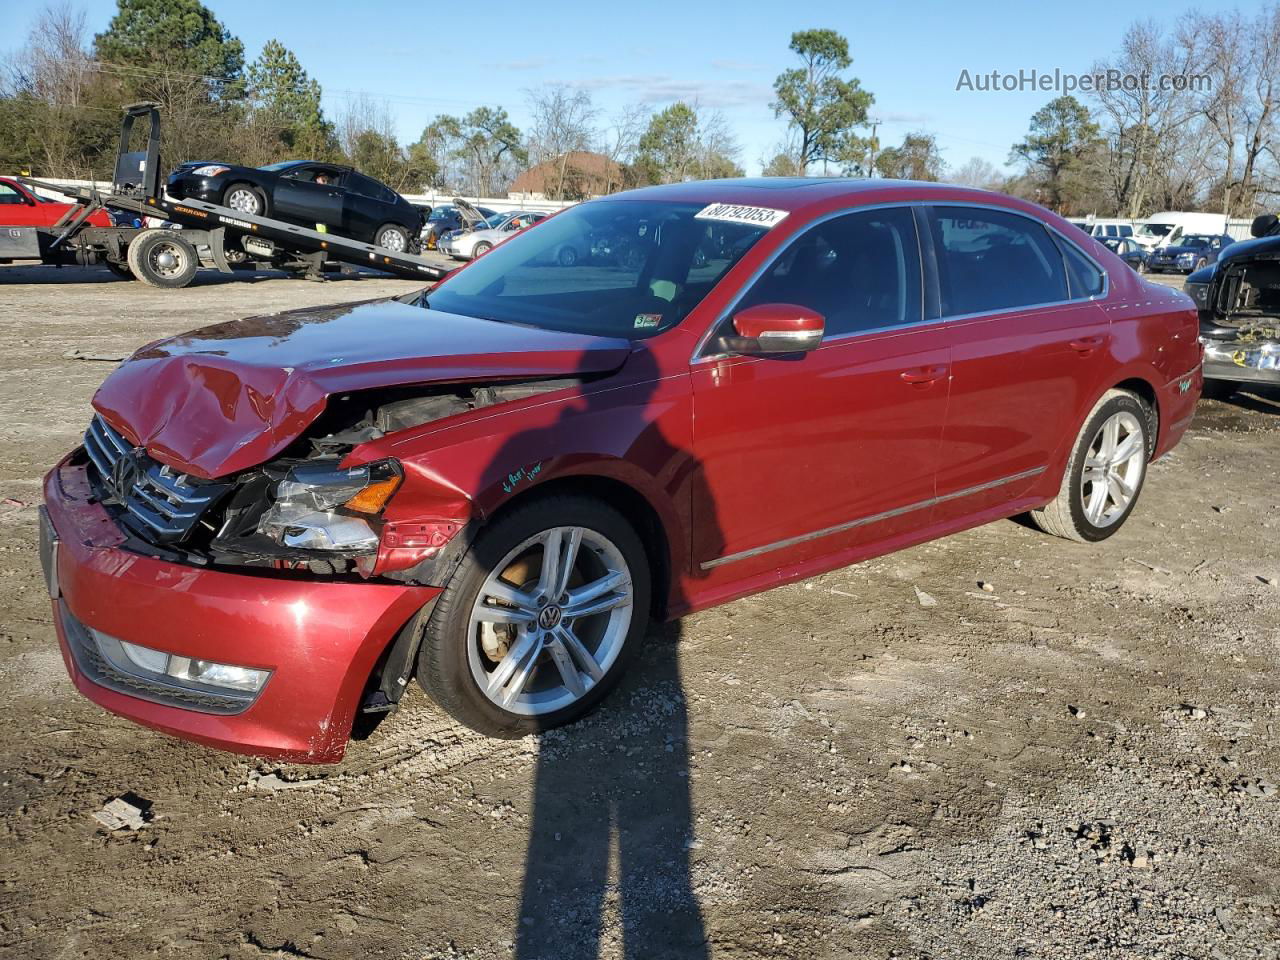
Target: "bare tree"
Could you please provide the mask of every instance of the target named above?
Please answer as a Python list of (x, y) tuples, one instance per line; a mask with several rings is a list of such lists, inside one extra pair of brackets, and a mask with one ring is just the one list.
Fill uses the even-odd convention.
[(532, 118), (532, 127), (528, 135), (528, 150), (530, 163), (553, 165), (554, 175), (547, 178), (545, 193), (549, 199), (565, 199), (570, 182), (580, 180), (573, 168), (573, 153), (587, 151), (595, 137), (595, 124), (598, 114), (588, 91), (560, 83), (525, 91)]
[(971, 158), (955, 170), (948, 178), (954, 184), (988, 190), (1001, 190), (1005, 180), (1004, 176), (995, 165), (977, 156)]
[(634, 163), (639, 147), (639, 141), (645, 130), (652, 108), (646, 104), (640, 103), (623, 106), (611, 119), (605, 129), (599, 132), (597, 149), (607, 160), (603, 190), (606, 195), (627, 186), (626, 170)]

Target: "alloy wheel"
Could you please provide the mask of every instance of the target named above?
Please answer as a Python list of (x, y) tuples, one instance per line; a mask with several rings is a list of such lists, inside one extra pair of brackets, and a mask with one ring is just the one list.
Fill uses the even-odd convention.
[(227, 206), (244, 213), (255, 215), (260, 212), (260, 202), (256, 193), (251, 189), (244, 187), (238, 187), (233, 189), (226, 195), (225, 202)]
[(540, 716), (560, 710), (582, 698), (603, 678), (622, 651), (633, 616), (634, 590), (629, 566), (617, 546), (601, 534), (586, 527), (566, 526), (547, 529), (517, 545), (488, 574), (475, 600), (468, 625), (467, 652), (472, 679), (491, 702), (503, 710), (523, 716)]
[(1137, 417), (1129, 411), (1121, 411), (1104, 420), (1091, 441), (1085, 457), (1080, 489), (1085, 518), (1096, 527), (1108, 527), (1123, 517), (1137, 493), (1145, 466), (1146, 442), (1143, 428)]

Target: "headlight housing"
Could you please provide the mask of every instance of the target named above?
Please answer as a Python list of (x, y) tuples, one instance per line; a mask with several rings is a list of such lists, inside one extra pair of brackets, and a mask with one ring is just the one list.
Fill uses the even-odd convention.
[(258, 532), (289, 548), (363, 555), (377, 550), (380, 535), (370, 521), (380, 513), (400, 485), (403, 475), (398, 461), (389, 459), (349, 468), (341, 468), (326, 464), (301, 464), (291, 468), (285, 478), (276, 485), (274, 501), (258, 522)]
[(231, 168), (225, 165), (211, 164), (198, 167), (191, 171), (193, 175), (208, 177), (218, 176), (228, 172)]
[(1209, 284), (1205, 283), (1198, 283), (1186, 282), (1183, 287), (1184, 292), (1192, 298), (1198, 308), (1203, 310), (1208, 308), (1208, 296)]

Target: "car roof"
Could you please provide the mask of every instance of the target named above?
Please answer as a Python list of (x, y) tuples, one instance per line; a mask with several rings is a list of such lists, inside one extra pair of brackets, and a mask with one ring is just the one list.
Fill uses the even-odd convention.
[(797, 212), (841, 199), (856, 200), (861, 203), (932, 198), (941, 201), (996, 203), (1016, 209), (1033, 209), (1042, 214), (1049, 212), (1007, 195), (981, 189), (927, 181), (833, 177), (758, 177), (695, 181), (641, 188), (588, 202), (598, 202), (614, 198), (640, 199), (698, 203), (729, 203)]

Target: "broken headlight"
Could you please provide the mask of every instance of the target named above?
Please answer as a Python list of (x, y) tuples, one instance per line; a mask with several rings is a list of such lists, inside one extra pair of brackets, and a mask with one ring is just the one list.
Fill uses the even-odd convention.
[(258, 522), (258, 532), (289, 548), (348, 553), (366, 553), (378, 549), (379, 534), (368, 520), (380, 513), (400, 485), (403, 473), (395, 460), (384, 460), (355, 467), (343, 468), (322, 464), (303, 464), (292, 467), (286, 477), (276, 485), (274, 501)]

